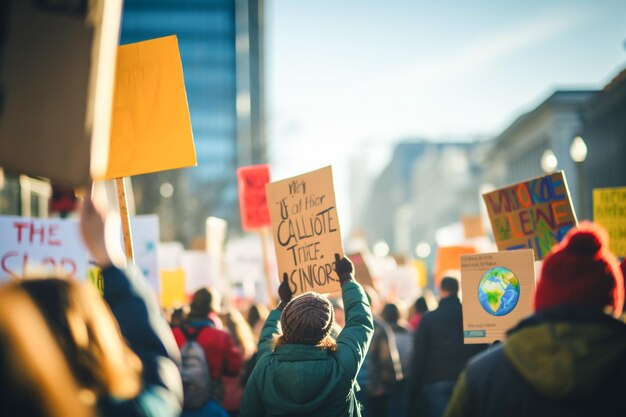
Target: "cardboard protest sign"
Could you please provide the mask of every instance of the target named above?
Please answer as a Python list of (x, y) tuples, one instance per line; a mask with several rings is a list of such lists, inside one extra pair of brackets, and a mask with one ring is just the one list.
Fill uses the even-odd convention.
[(472, 216), (462, 216), (461, 221), (464, 231), (464, 235), (466, 239), (470, 239), (478, 237), (484, 236), (485, 234), (482, 223), (482, 217), (479, 215), (474, 215)]
[(265, 164), (238, 168), (237, 171), (239, 195), (239, 201), (241, 216), (242, 226), (245, 231), (251, 231), (270, 226), (271, 222), (267, 202), (266, 186), (270, 179), (270, 174), (269, 165)]
[(613, 188), (593, 189), (594, 221), (600, 224), (606, 228), (610, 236), (609, 245), (610, 249), (613, 254), (620, 257), (626, 257), (626, 187), (621, 187), (617, 188)]
[(564, 173), (561, 171), (493, 191), (482, 195), (486, 204), (498, 250), (512, 250), (526, 248), (534, 249), (536, 259), (542, 260), (553, 246), (560, 241), (571, 228), (578, 225), (573, 209)]
[(352, 262), (355, 270), (354, 275), (356, 280), (363, 285), (368, 285), (373, 287), (373, 282), (371, 274), (369, 269), (366, 263), (362, 253), (356, 253), (352, 254), (346, 255)]
[(89, 185), (90, 181), (90, 157), (93, 144), (109, 141), (109, 134), (116, 52), (119, 36), (122, 0), (78, 1), (16, 1), (3, 2), (1, 21), (0, 50), (0, 164), (7, 172), (50, 178), (56, 183), (73, 187)]
[(180, 269), (174, 269), (170, 270), (161, 270), (160, 285), (162, 289), (160, 297), (162, 307), (167, 308), (181, 306), (187, 303), (187, 297), (185, 291), (185, 277), (184, 270)]
[(437, 249), (435, 261), (435, 272), (434, 276), (435, 280), (435, 286), (438, 287), (444, 275), (447, 271), (460, 271), (460, 255), (473, 254), (477, 252), (473, 246), (446, 246), (444, 247), (438, 247)]
[(469, 344), (491, 343), (495, 341), (504, 341), (506, 332), (526, 316), (532, 313), (532, 299), (535, 289), (534, 255), (531, 249), (519, 250), (461, 256), (461, 283), (463, 298), (462, 306), (463, 316), (464, 343)]
[(42, 276), (60, 276), (74, 278), (80, 280), (87, 280), (88, 255), (81, 238), (77, 220), (24, 218), (16, 216), (0, 216), (0, 281), (33, 275)]
[(280, 277), (286, 272), (289, 277), (289, 285), (295, 295), (309, 291), (326, 292), (340, 291), (339, 279), (334, 271), (335, 253), (343, 257), (343, 251), (334, 193), (332, 168), (329, 166), (318, 170), (280, 181), (267, 184), (267, 199), (272, 223), (273, 237)]
[(108, 163), (106, 170), (96, 179), (111, 179), (192, 166), (196, 166), (196, 157), (184, 83), (182, 67), (176, 35), (162, 38), (120, 46), (118, 51), (114, 101)]

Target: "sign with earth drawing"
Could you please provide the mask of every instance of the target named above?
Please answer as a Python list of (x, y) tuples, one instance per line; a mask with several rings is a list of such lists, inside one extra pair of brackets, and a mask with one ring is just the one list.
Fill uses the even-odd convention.
[(513, 327), (523, 318), (532, 313), (532, 299), (535, 289), (535, 279), (533, 250), (529, 249), (468, 255), (461, 255), (461, 274), (464, 343), (468, 344), (491, 343), (504, 340), (506, 332)]
[(513, 250), (527, 248), (534, 249), (536, 260), (542, 260), (554, 245), (559, 242), (571, 228), (578, 224), (573, 209), (564, 172), (560, 171), (555, 173), (540, 177), (496, 190), (482, 195), (487, 208), (498, 250)]
[(323, 293), (335, 292), (340, 290), (339, 280), (334, 270), (335, 254), (343, 257), (343, 252), (333, 184), (332, 168), (329, 166), (318, 170), (280, 181), (269, 183), (267, 187), (267, 201), (271, 218), (273, 239), (281, 278), (285, 272), (289, 277), (288, 282), (294, 294), (298, 295), (308, 291)]

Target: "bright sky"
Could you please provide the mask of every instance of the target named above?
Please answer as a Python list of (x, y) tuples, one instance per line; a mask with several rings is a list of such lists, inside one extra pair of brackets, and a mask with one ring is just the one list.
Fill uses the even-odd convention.
[(273, 179), (279, 179), (330, 164), (335, 166), (336, 187), (342, 191), (347, 185), (347, 162), (358, 152), (371, 151), (369, 168), (378, 169), (385, 163), (391, 144), (406, 137), (425, 137), (433, 140), (464, 139), (480, 134), (497, 134), (523, 112), (532, 109), (558, 87), (583, 88), (600, 88), (626, 65), (626, 0), (489, 0), (478, 2), (459, 0), (426, 1), (412, 0), (266, 0), (268, 127)]

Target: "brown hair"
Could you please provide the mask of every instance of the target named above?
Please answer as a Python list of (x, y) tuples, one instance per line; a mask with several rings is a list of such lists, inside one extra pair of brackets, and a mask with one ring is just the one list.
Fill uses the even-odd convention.
[[(315, 345), (315, 347), (332, 352), (337, 352), (338, 348), (336, 341), (329, 335), (322, 339), (319, 343)], [(290, 344), (285, 341), (284, 335), (280, 334), (274, 334), (272, 342), (272, 351), (279, 347), (285, 345)]]
[(63, 355), (39, 311), (29, 298), (19, 287), (12, 285), (4, 285), (0, 290), (0, 387), (0, 414), (9, 416), (16, 415), (23, 415), (47, 417), (62, 417), (66, 416), (89, 417), (94, 416), (93, 403), (94, 398), (81, 390), (71, 372)]
[(256, 345), (252, 329), (241, 313), (236, 308), (228, 308), (226, 312), (221, 315), (222, 320), (233, 338), (237, 346), (241, 347), (244, 359), (248, 359), (253, 355), (256, 350)]
[(42, 279), (24, 280), (17, 283), (31, 298), (39, 308), (57, 340), (76, 379), (81, 386), (92, 391), (96, 396), (110, 395), (120, 399), (127, 399), (135, 397), (141, 389), (141, 362), (124, 340), (118, 325), (108, 306), (91, 285), (60, 279)]

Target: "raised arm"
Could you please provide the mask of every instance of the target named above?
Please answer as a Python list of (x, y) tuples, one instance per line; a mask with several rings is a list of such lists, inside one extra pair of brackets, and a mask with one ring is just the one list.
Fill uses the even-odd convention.
[(283, 309), (291, 299), (292, 293), (288, 284), (288, 275), (284, 272), (283, 279), (278, 290), (279, 296), (281, 301), (275, 309), (271, 311), (262, 329), (259, 340), (258, 349), (258, 359), (260, 359), (262, 355), (271, 351), (271, 347), (273, 336), (274, 334), (281, 333), (280, 324), (280, 319)]

